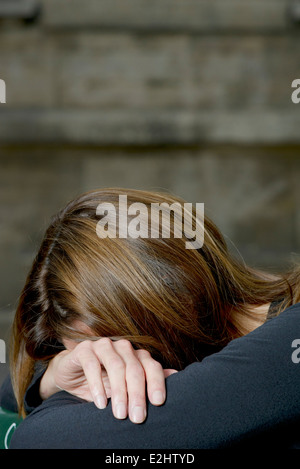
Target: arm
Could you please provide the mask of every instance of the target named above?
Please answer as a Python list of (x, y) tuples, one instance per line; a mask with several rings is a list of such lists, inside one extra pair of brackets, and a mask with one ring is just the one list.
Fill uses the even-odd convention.
[(17, 405), (13, 391), (12, 385), (11, 383), (10, 376), (7, 376), (3, 382), (0, 389), (0, 407), (12, 412), (18, 412)]
[[(29, 387), (26, 392), (24, 400), (27, 415), (40, 405), (43, 401), (61, 390), (65, 390), (73, 395), (94, 403), (98, 408), (105, 408), (107, 404), (107, 398), (111, 398), (114, 417), (121, 419), (127, 418), (129, 409), (129, 418), (135, 423), (141, 423), (146, 417), (146, 385), (149, 398), (153, 405), (162, 405), (165, 399), (165, 378), (177, 371), (169, 369), (164, 370), (160, 364), (152, 358), (146, 350), (134, 350), (128, 341), (113, 341), (103, 338), (96, 341), (86, 341), (79, 344), (70, 352), (65, 350), (52, 359), (47, 367), (41, 363), (37, 363), (35, 373)], [(18, 412), (17, 404), (14, 394), (10, 377), (8, 374), (0, 389), (0, 406), (13, 412)]]
[(175, 372), (175, 370), (163, 370), (162, 366), (145, 350), (134, 350), (130, 343), (125, 340), (112, 341), (107, 338), (101, 338), (95, 341), (87, 340), (78, 344), (73, 344), (71, 350), (65, 350), (52, 359), (40, 382), (39, 391), (40, 397), (45, 400), (60, 390), (64, 390), (75, 396), (94, 403), (100, 410), (107, 406), (107, 398), (111, 398), (113, 414), (117, 419), (124, 419), (128, 415), (133, 423), (142, 423), (146, 417), (146, 383), (149, 400), (154, 405), (162, 405), (165, 400), (165, 377)]
[(293, 339), (300, 338), (300, 304), (287, 309), (278, 317), (269, 321), (248, 335), (233, 341), (220, 352), (208, 357), (201, 362), (190, 365), (183, 371), (173, 375), (167, 379), (167, 400), (162, 407), (148, 406), (148, 419), (141, 425), (133, 425), (128, 419), (121, 422), (113, 418), (109, 405), (106, 409), (100, 411), (91, 403), (87, 403), (64, 392), (58, 393), (48, 399), (19, 426), (12, 438), (11, 448), (186, 448), (217, 448), (230, 445), (238, 441), (276, 429), (283, 425), (288, 425), (300, 416), (300, 369), (291, 359)]
[[(42, 403), (42, 399), (39, 392), (40, 383), (46, 369), (38, 364), (37, 365), (33, 378), (29, 387), (26, 392), (24, 401), (26, 413), (28, 414), (31, 412)], [(13, 388), (10, 374), (5, 379), (0, 389), (0, 406), (9, 411), (16, 413), (18, 413), (18, 407)]]
[[(121, 419), (127, 418), (129, 409), (129, 418), (135, 423), (141, 423), (146, 417), (146, 385), (149, 398), (153, 405), (162, 405), (166, 397), (165, 388), (165, 378), (177, 371), (172, 369), (163, 370), (162, 366), (145, 350), (134, 350), (128, 341), (112, 341), (104, 338), (97, 341), (86, 341), (79, 344), (71, 352), (63, 351), (50, 361), (48, 368), (41, 363), (37, 363), (35, 373), (24, 397), (25, 408), (27, 416), (44, 401), (59, 391), (64, 390), (87, 401), (94, 402), (97, 407), (105, 408), (107, 404), (107, 398), (111, 398), (114, 417)], [(18, 408), (9, 374), (0, 387), (0, 406), (9, 411), (17, 413)]]

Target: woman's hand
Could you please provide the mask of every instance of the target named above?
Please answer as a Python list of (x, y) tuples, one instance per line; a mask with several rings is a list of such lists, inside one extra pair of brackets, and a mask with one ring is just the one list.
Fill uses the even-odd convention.
[(111, 397), (113, 414), (117, 419), (124, 419), (129, 415), (130, 420), (135, 423), (142, 423), (146, 417), (146, 383), (148, 398), (153, 405), (162, 405), (166, 399), (165, 378), (177, 370), (163, 370), (162, 366), (145, 350), (134, 350), (130, 342), (126, 340), (113, 341), (108, 338), (102, 338), (96, 341), (87, 340), (76, 345), (71, 351), (67, 350), (60, 353), (51, 360), (40, 384), (40, 394), (43, 400), (60, 390), (64, 390), (87, 401), (93, 401), (98, 408), (103, 409), (107, 404), (107, 398)]

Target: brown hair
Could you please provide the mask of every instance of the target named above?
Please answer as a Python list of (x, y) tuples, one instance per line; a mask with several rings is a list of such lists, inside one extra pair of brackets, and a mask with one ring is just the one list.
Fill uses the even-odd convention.
[(120, 194), (127, 195), (128, 203), (141, 202), (148, 207), (153, 203), (184, 203), (179, 198), (163, 193), (118, 189), (103, 189), (86, 193), (72, 201), (54, 217), (47, 230), (22, 292), (13, 325), (13, 341), (11, 361), (13, 384), (20, 411), (24, 414), (23, 397), (32, 377), (36, 362), (41, 361), (45, 363), (62, 349), (62, 338), (83, 340), (88, 337), (74, 328), (74, 321), (78, 319), (91, 328), (96, 337), (126, 338), (136, 347), (144, 347), (166, 367), (183, 368), (188, 364), (220, 349), (231, 340), (247, 333), (264, 322), (265, 317), (253, 312), (253, 307), (264, 305), (277, 299), (281, 301), (278, 313), (300, 299), (299, 268), (283, 276), (270, 277), (252, 269), (237, 260), (229, 253), (224, 239), (217, 227), (205, 215), (204, 224), (205, 228), (204, 243), (201, 249), (186, 249), (186, 239), (172, 236), (172, 223), (170, 238), (99, 238), (96, 233), (96, 226), (101, 216), (97, 214), (97, 206), (102, 203), (113, 203), (117, 208)]

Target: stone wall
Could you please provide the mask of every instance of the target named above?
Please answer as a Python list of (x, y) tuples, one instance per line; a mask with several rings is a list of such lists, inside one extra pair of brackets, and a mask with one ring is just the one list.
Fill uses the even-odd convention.
[(206, 211), (224, 232), (232, 249), (252, 265), (281, 270), (300, 251), (300, 181), (300, 106), (291, 101), (291, 82), (300, 76), (300, 60), (298, 2), (285, 0), (58, 0), (43, 0), (41, 12), (35, 20), (19, 19), (17, 8), (9, 15), (9, 2), (0, 22), (0, 78), (6, 81), (7, 102), (0, 107), (0, 338), (6, 338), (20, 290), (44, 229), (51, 215), (78, 193), (98, 187), (113, 186), (169, 190), (192, 202), (204, 202)]

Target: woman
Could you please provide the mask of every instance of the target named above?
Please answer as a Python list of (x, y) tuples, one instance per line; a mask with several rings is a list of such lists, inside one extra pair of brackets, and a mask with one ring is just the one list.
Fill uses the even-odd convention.
[[(267, 330), (266, 354), (272, 353), (278, 344), (269, 349), (269, 331), (273, 332), (273, 326), (265, 327), (271, 311), (276, 316), (300, 300), (300, 271), (297, 267), (287, 274), (274, 277), (252, 269), (236, 260), (229, 252), (221, 233), (207, 217), (203, 220), (197, 219), (195, 211), (192, 216), (192, 230), (200, 223), (205, 230), (203, 246), (199, 249), (186, 249), (186, 236), (176, 236), (180, 230), (184, 234), (183, 220), (173, 214), (170, 237), (131, 237), (107, 236), (100, 239), (97, 225), (107, 214), (98, 210), (99, 206), (118, 207), (120, 195), (126, 195), (128, 204), (142, 204), (150, 210), (140, 212), (139, 222), (143, 224), (146, 216), (150, 227), (151, 204), (185, 204), (182, 200), (170, 195), (151, 192), (117, 189), (104, 189), (84, 194), (68, 204), (51, 222), (23, 289), (13, 326), (12, 379), (19, 409), (24, 415), (24, 397), (34, 375), (35, 365), (42, 362), (48, 367), (40, 383), (40, 396), (45, 399), (55, 393), (59, 387), (87, 400), (94, 400), (99, 408), (104, 408), (110, 392), (107, 384), (105, 391), (101, 375), (101, 366), (107, 370), (112, 396), (114, 415), (124, 419), (127, 414), (126, 380), (128, 384), (129, 400), (137, 388), (140, 393), (134, 405), (129, 403), (130, 418), (137, 423), (145, 420), (145, 404), (143, 400), (143, 382), (137, 360), (147, 375), (149, 400), (157, 406), (164, 402), (162, 372), (157, 362), (167, 369), (166, 376), (172, 373), (169, 369), (184, 370), (193, 362), (214, 364), (235, 349), (240, 338), (251, 336), (241, 343), (247, 348), (253, 337), (250, 333), (255, 330)], [(120, 218), (114, 217), (105, 227), (114, 234), (121, 232)], [(183, 372), (171, 377), (170, 383), (182, 380)], [(288, 323), (282, 333), (295, 332), (294, 323), (292, 329)], [(290, 416), (290, 408), (285, 408), (282, 423)], [(126, 377), (124, 364), (130, 364), (134, 363)], [(268, 415), (266, 429), (274, 423)], [(294, 320), (295, 306), (287, 321)], [(117, 357), (124, 359), (112, 362), (108, 357)], [(126, 219), (126, 224), (133, 220), (132, 215)], [(293, 368), (292, 377), (298, 379)], [(234, 438), (241, 437), (238, 431)], [(135, 350), (130, 349), (128, 340)]]

